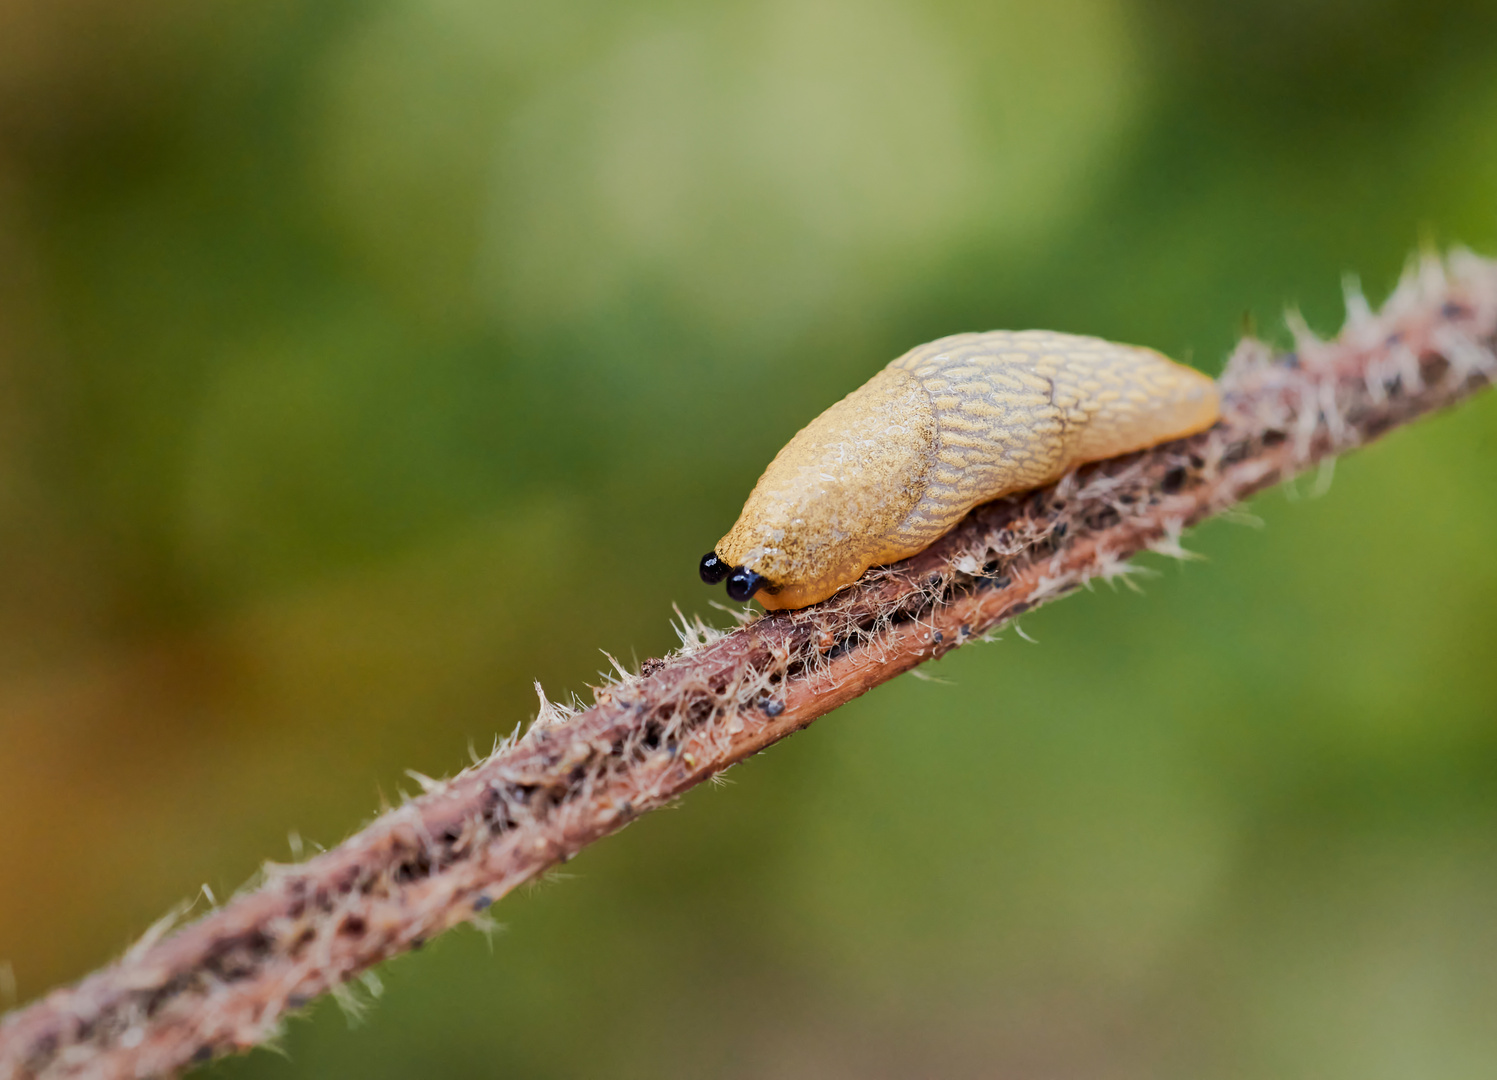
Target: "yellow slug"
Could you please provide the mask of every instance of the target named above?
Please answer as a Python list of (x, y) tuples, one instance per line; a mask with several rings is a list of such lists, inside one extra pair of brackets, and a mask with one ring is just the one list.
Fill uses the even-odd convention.
[(726, 578), (729, 597), (743, 602), (756, 595), (767, 609), (798, 608), (823, 600), (869, 569), (922, 551), (980, 503), (1054, 482), (1078, 464), (1123, 454), (1207, 429), (1219, 416), (1219, 395), (1213, 380), (1150, 349), (1049, 331), (961, 333), (915, 347), (807, 425), (779, 452), (757, 483), (733, 528), (699, 564), (703, 580), (714, 584)]

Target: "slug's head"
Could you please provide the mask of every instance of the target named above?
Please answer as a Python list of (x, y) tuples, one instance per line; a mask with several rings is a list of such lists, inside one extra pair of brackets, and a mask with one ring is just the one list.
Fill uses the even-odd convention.
[(926, 476), (934, 459), (936, 427), (928, 395), (908, 372), (884, 370), (800, 431), (774, 459), (752, 492), (735, 526), (699, 564), (703, 580), (713, 584), (726, 580), (729, 597), (742, 602), (754, 597), (769, 609), (804, 607), (829, 596), (896, 552), (895, 535), (926, 489)]

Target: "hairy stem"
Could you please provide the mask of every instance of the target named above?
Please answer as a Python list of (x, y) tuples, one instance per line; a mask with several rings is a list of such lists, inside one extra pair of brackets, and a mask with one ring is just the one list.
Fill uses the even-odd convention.
[(1094, 578), (1125, 574), (1129, 556), (1147, 549), (1178, 555), (1182, 530), (1260, 490), (1486, 387), (1497, 373), (1497, 264), (1465, 254), (1418, 264), (1376, 316), (1350, 296), (1348, 324), (1337, 339), (1322, 343), (1299, 326), (1295, 352), (1277, 357), (1261, 342), (1243, 341), (1222, 378), (1224, 418), (1204, 434), (1084, 468), (1046, 489), (981, 506), (925, 553), (871, 573), (856, 585), (807, 610), (769, 614), (725, 634), (682, 620), (683, 649), (595, 690), (594, 706), (570, 710), (545, 701), (531, 730), (473, 767), (385, 815), (335, 849), (298, 865), (270, 867), (262, 884), (188, 926), (148, 935), (116, 963), (7, 1017), (0, 1025), (0, 1080), (48, 1077), (138, 1077), (171, 1073), (214, 1056), (253, 1047), (275, 1033), (283, 1017), (376, 964), (476, 916), (500, 897), (638, 817), (872, 688)]

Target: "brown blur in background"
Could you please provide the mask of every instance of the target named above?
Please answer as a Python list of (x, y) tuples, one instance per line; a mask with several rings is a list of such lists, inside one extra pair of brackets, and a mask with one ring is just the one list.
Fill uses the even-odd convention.
[[(422, 773), (448, 774), (534, 713), (533, 678), (558, 696), (581, 691), (607, 661), (665, 651), (671, 602), (714, 616), (694, 564), (729, 525), (762, 466), (799, 426), (909, 345), (954, 331), (1042, 326), (1152, 345), (1214, 374), (1247, 321), (1280, 340), (1285, 303), (1332, 332), (1347, 270), (1379, 300), (1420, 242), (1497, 251), (1497, 7), (1478, 0), (923, 0), (259, 0), (0, 0), (0, 991), (26, 1000), (103, 962), (204, 882), (222, 899), (271, 860), (335, 843)], [(1155, 565), (1145, 596), (1099, 591), (1034, 614), (1014, 633), (884, 688), (582, 857), (555, 881), (498, 905), (499, 935), (459, 932), (379, 971), (384, 991), (360, 1027), (329, 1002), (289, 1026), (282, 1048), (210, 1069), (218, 1077), (574, 1077), (1475, 1078), (1497, 1073), (1497, 397), (1490, 396), (1343, 461), (1327, 493), (1311, 481), (1257, 500), (1262, 529), (1215, 523), (1192, 538), (1207, 562)]]

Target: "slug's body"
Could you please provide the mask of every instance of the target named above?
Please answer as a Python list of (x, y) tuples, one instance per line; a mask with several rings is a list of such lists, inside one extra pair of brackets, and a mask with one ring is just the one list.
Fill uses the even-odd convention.
[(730, 597), (744, 601), (756, 593), (765, 608), (799, 608), (826, 598), (873, 566), (902, 559), (927, 547), (979, 503), (1055, 481), (1078, 464), (1122, 454), (1203, 430), (1215, 422), (1220, 410), (1214, 381), (1151, 350), (1049, 331), (995, 332), (954, 335), (914, 348), (803, 428), (776, 456), (756, 485), (735, 525), (702, 562), (701, 575), (711, 583), (727, 577)]

